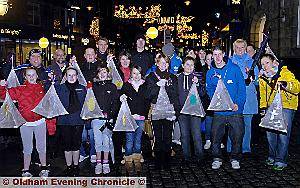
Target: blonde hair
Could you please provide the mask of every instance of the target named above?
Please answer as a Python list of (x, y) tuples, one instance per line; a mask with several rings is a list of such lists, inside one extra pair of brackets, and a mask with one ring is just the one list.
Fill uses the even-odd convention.
[(238, 43), (240, 44), (243, 43), (246, 49), (247, 45), (247, 42), (243, 39), (238, 39), (234, 41), (236, 42), (233, 43), (233, 45), (235, 48)]

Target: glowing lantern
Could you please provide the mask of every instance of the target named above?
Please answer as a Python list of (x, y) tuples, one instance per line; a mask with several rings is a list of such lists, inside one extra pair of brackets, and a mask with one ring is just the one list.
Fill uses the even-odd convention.
[(8, 0), (0, 0), (0, 16), (5, 16), (3, 15), (7, 14), (9, 7)]
[(158, 35), (158, 31), (155, 27), (152, 27), (148, 28), (148, 29), (146, 33), (147, 37), (149, 37), (151, 39), (155, 39)]
[(49, 44), (49, 42), (47, 38), (43, 37), (39, 39), (39, 46), (42, 48), (47, 48)]

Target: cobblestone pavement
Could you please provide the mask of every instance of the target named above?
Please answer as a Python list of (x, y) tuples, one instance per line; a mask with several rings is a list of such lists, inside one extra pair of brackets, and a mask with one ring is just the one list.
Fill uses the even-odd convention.
[[(251, 156), (245, 156), (241, 162), (241, 170), (232, 170), (228, 157), (224, 151), (225, 160), (222, 166), (219, 170), (211, 170), (211, 160), (210, 150), (205, 151), (205, 157), (204, 162), (194, 162), (187, 164), (182, 161), (182, 153), (179, 145), (174, 145), (174, 150), (176, 151), (176, 155), (170, 160), (171, 166), (169, 170), (156, 170), (152, 159), (145, 161), (140, 176), (147, 176), (147, 187), (221, 187), (300, 187), (300, 145), (296, 144), (295, 136), (292, 138), (289, 153), (289, 166), (281, 172), (274, 171), (272, 168), (264, 164), (267, 154), (267, 145), (265, 136), (262, 136), (257, 144), (253, 146), (253, 151)], [(5, 150), (1, 151), (0, 159), (1, 163), (0, 168), (0, 176), (20, 176), (20, 171), (22, 167), (22, 159), (21, 144), (16, 145), (12, 145)], [(51, 173), (52, 176), (64, 176), (65, 162), (61, 152), (58, 157), (53, 160), (49, 160)], [(94, 176), (94, 166), (88, 159), (80, 164), (81, 169), (80, 174), (82, 176)], [(126, 176), (125, 168), (122, 165), (118, 170), (114, 167), (112, 167), (112, 171), (108, 176)], [(36, 165), (32, 165), (32, 171), (34, 175), (38, 177), (39, 169)], [(134, 172), (131, 176), (137, 176)]]

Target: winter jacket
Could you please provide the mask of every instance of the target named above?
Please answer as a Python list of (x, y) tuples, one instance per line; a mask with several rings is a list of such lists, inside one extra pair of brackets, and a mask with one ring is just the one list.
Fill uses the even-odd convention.
[(69, 65), (69, 63), (68, 62), (64, 62), (65, 64), (65, 68), (62, 70), (57, 63), (53, 61), (50, 66), (49, 66), (46, 68), (54, 72), (55, 78), (56, 81), (60, 82), (62, 79), (64, 75), (62, 74), (64, 74), (63, 70), (64, 72)]
[[(260, 99), (260, 108), (267, 108), (272, 103), (274, 98), (276, 94), (277, 89), (276, 87), (274, 88), (276, 80), (278, 81), (285, 82), (287, 84), (285, 88), (281, 90), (281, 95), (283, 106), (283, 108), (297, 110), (298, 104), (298, 94), (300, 91), (300, 84), (298, 80), (297, 80), (292, 72), (288, 70), (287, 66), (283, 66), (277, 74), (273, 78), (269, 79), (263, 76), (262, 75), (259, 79)], [(273, 86), (274, 90), (272, 88)]]
[(105, 81), (101, 81), (93, 82), (93, 91), (100, 108), (103, 112), (104, 113), (106, 113), (108, 118), (111, 119), (113, 119), (117, 117), (118, 111), (120, 106), (119, 95), (117, 89), (117, 88), (111, 81), (107, 80)]
[[(20, 65), (15, 68), (16, 74), (21, 85), (22, 84), (23, 84), (25, 80), (24, 75), (25, 69), (33, 65), (29, 64), (23, 64), (21, 65)], [(36, 68), (38, 76), (38, 80), (41, 80), (44, 84), (49, 79), (47, 71), (46, 71), (45, 67), (41, 66), (40, 68)]]
[(206, 88), (209, 95), (212, 100), (212, 98), (216, 89), (219, 78), (220, 77), (224, 83), (234, 104), (238, 104), (238, 110), (234, 112), (235, 111), (223, 111), (219, 112), (215, 111), (215, 115), (228, 115), (243, 114), (244, 104), (246, 100), (246, 87), (244, 78), (240, 69), (238, 66), (231, 62), (231, 60), (228, 60), (224, 67), (220, 68), (216, 68), (215, 64), (213, 61), (211, 67), (208, 71), (206, 75)]
[(84, 63), (79, 64), (79, 66), (81, 70), (83, 75), (87, 82), (89, 82), (87, 81), (93, 82), (93, 79), (96, 77), (97, 73), (97, 69), (98, 67), (101, 63), (98, 61), (96, 61), (92, 63), (86, 62), (82, 62)]
[[(42, 84), (31, 84), (26, 81), (25, 81), (24, 85), (21, 85), (17, 87), (8, 89), (9, 94), (12, 99), (18, 101), (18, 109), (20, 113), (27, 122), (33, 122), (42, 119), (42, 116), (39, 115), (31, 111), (32, 110), (37, 106), (44, 96), (45, 92), (44, 88)], [(1, 86), (0, 87), (0, 95), (1, 99), (4, 99), (6, 95), (6, 91), (5, 87)]]
[[(57, 121), (57, 125), (84, 125), (84, 120), (82, 120), (80, 116), (81, 110), (83, 106), (86, 94), (86, 88), (82, 85), (78, 84), (78, 85), (76, 90), (80, 105), (80, 110), (77, 111), (77, 112), (61, 116), (58, 116)], [(70, 92), (66, 85), (67, 84), (62, 84), (58, 85), (55, 85), (55, 88), (60, 100), (63, 105), (65, 109), (67, 109), (69, 105), (69, 98)]]
[(120, 92), (120, 95), (124, 94), (128, 97), (127, 100), (131, 113), (132, 114), (137, 114), (146, 118), (148, 114), (150, 106), (149, 102), (146, 99), (145, 95), (147, 91), (146, 85), (144, 82), (143, 84), (139, 86), (138, 92), (136, 91), (131, 83), (129, 83), (130, 81), (124, 84)]
[(141, 67), (142, 69), (142, 76), (145, 76), (149, 68), (150, 69), (154, 64), (154, 59), (153, 55), (149, 52), (145, 50), (141, 52), (138, 52), (136, 51), (132, 53), (132, 66), (136, 65)]
[[(258, 108), (257, 91), (255, 85), (258, 85), (258, 75), (259, 71), (257, 65), (254, 70), (255, 79), (247, 86), (246, 87), (246, 102), (245, 102), (243, 114), (257, 114), (258, 112)], [(235, 64), (237, 64), (240, 68), (243, 75), (244, 79), (247, 79), (248, 76), (246, 70), (247, 68), (250, 69), (252, 65), (253, 61), (253, 59), (246, 53), (241, 56), (234, 54), (231, 58), (232, 62)]]
[[(171, 74), (170, 73), (170, 77), (167, 82), (166, 86), (165, 86), (168, 97), (169, 97), (170, 103), (174, 105), (174, 106), (175, 111), (177, 118), (181, 109), (179, 104), (177, 78), (175, 75)], [(157, 84), (157, 83), (159, 80), (159, 79), (154, 72), (151, 72), (146, 78), (146, 84), (147, 88), (146, 95), (146, 99), (153, 104), (156, 104), (160, 88)]]
[(195, 75), (198, 79), (197, 87), (198, 93), (202, 101), (204, 94), (205, 96), (205, 85), (202, 85), (201, 83), (201, 79), (202, 79), (199, 74), (198, 76), (196, 73), (192, 73), (188, 75), (185, 75), (185, 73), (180, 73), (178, 77), (178, 93), (179, 97), (180, 109), (182, 109), (189, 93), (190, 91), (190, 89), (193, 83), (192, 79), (193, 79)]

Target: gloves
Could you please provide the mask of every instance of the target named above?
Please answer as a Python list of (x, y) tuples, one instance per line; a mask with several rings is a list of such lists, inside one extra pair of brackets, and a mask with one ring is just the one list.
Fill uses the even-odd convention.
[(156, 83), (159, 87), (165, 86), (167, 81), (166, 79), (162, 79), (160, 80)]
[(145, 120), (145, 117), (143, 116), (141, 116), (137, 114), (134, 114), (132, 115), (135, 120)]
[(127, 96), (124, 94), (123, 93), (120, 97), (120, 101), (123, 102), (125, 102), (127, 100)]
[(176, 116), (172, 116), (171, 118), (165, 118), (169, 121), (175, 121), (176, 120)]
[(87, 88), (92, 88), (93, 84), (93, 83), (89, 81), (87, 84)]

